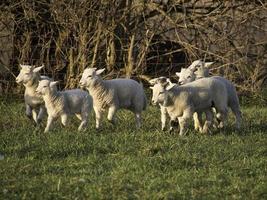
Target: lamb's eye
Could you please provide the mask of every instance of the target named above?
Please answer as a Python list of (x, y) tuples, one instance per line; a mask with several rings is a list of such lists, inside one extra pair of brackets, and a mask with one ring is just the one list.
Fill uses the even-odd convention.
[(31, 73), (25, 73), (25, 75), (29, 75)]
[(188, 76), (188, 78), (191, 78), (191, 76)]
[(161, 91), (163, 92), (159, 92), (159, 94), (163, 94), (165, 92)]

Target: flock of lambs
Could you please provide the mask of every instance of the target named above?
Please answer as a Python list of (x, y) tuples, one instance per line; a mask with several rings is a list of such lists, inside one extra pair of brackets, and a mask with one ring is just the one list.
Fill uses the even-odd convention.
[[(137, 129), (141, 127), (141, 113), (146, 109), (147, 101), (143, 86), (135, 80), (122, 78), (107, 80), (103, 80), (100, 75), (105, 69), (88, 68), (84, 70), (79, 84), (82, 89), (75, 89), (62, 91), (58, 91), (57, 86), (58, 82), (46, 76), (41, 76), (39, 72), (44, 66), (36, 67), (29, 65), (20, 65), (20, 72), (16, 79), (17, 84), (22, 83), (25, 87), (24, 97), (26, 106), (26, 114), (29, 118), (33, 118), (37, 125), (48, 113), (47, 124), (44, 132), (50, 131), (55, 120), (60, 117), (63, 125), (66, 125), (68, 116), (76, 115), (81, 121), (78, 131), (86, 129), (88, 122), (89, 115), (93, 108), (95, 113), (96, 129), (99, 129), (105, 109), (108, 109), (108, 120), (115, 125), (115, 115), (118, 109), (127, 109), (132, 111), (135, 115)], [(238, 97), (234, 85), (228, 80), (219, 76), (209, 76), (209, 66), (213, 63), (196, 60), (187, 68), (182, 68), (181, 72), (175, 74), (179, 77), (179, 84), (175, 84), (165, 77), (161, 77), (150, 80), (151, 88), (153, 92), (152, 101), (153, 105), (159, 104), (161, 112), (162, 131), (166, 129), (166, 125), (167, 117), (170, 116), (170, 130), (173, 130), (174, 122), (178, 120), (181, 135), (185, 134), (188, 123), (193, 117), (195, 130), (203, 133), (207, 133), (211, 132), (211, 128), (224, 128), (229, 106), (235, 116), (236, 120), (236, 127), (240, 129), (241, 121), (241, 114)], [(203, 112), (205, 115), (204, 121), (202, 118)], [(87, 91), (81, 90), (86, 89)]]

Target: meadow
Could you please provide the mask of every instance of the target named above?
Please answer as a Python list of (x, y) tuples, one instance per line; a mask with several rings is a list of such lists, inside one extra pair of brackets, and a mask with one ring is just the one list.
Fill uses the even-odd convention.
[(0, 98), (0, 199), (267, 199), (267, 106), (242, 103), (243, 121), (243, 127), (239, 132), (234, 129), (234, 120), (231, 114), (226, 128), (222, 131), (218, 131), (211, 135), (203, 135), (194, 131), (192, 125), (187, 135), (181, 137), (176, 132), (172, 134), (160, 130), (160, 116), (158, 107), (149, 106), (143, 116), (143, 126), (141, 130), (136, 130), (133, 116), (130, 112), (124, 111), (117, 112), (118, 123), (116, 127), (104, 120), (102, 131), (95, 131), (93, 115), (91, 116), (88, 130), (84, 132), (76, 132), (79, 122), (74, 118), (70, 120), (67, 127), (63, 128), (58, 121), (53, 130), (47, 134), (43, 133), (45, 122), (38, 128), (25, 116), (23, 100), (9, 100), (12, 98)]

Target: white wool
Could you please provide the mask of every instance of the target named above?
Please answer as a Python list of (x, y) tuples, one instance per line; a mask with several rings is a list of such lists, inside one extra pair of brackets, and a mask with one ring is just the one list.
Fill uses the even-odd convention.
[(93, 86), (91, 90), (91, 94), (96, 101), (94, 101), (94, 106), (103, 111), (113, 103), (114, 95), (114, 90), (110, 90), (109, 91), (108, 86), (103, 85), (106, 84), (102, 81), (96, 81), (94, 86)]
[(220, 115), (222, 122), (227, 114), (227, 94), (225, 86), (219, 81), (208, 78), (205, 78), (179, 87), (174, 85), (170, 87), (168, 82), (164, 80), (159, 81), (158, 83), (153, 86), (153, 94), (152, 101), (154, 104), (158, 103), (163, 105), (166, 109), (172, 120), (177, 119), (179, 120), (180, 128), (180, 135), (184, 134), (187, 123), (188, 120), (192, 117), (194, 112), (199, 113), (205, 112), (207, 119), (203, 128), (203, 132), (207, 132), (209, 127), (212, 122), (212, 116), (211, 107), (214, 106)]
[(142, 85), (134, 80), (130, 79), (121, 79), (104, 80), (99, 76), (105, 69), (96, 70), (96, 68), (88, 68), (84, 70), (82, 77), (80, 81), (80, 86), (85, 88), (89, 91), (92, 96), (94, 104), (94, 108), (96, 115), (96, 128), (100, 128), (100, 123), (102, 119), (103, 111), (108, 108), (108, 120), (114, 123), (115, 121), (115, 113), (120, 109), (127, 109), (131, 111), (135, 114), (137, 127), (139, 128), (141, 125), (141, 113), (146, 107), (146, 97)]
[[(167, 110), (166, 107), (164, 107), (162, 103), (159, 103), (161, 115), (161, 129), (162, 131), (166, 130), (166, 124), (168, 116)], [(154, 91), (154, 87), (153, 86), (155, 85), (162, 79), (167, 79), (165, 80), (171, 83), (169, 84), (174, 86), (169, 79), (168, 79), (164, 77), (158, 77), (160, 78), (156, 78), (149, 80), (149, 82), (152, 86), (152, 87), (149, 88), (153, 90), (151, 91)], [(170, 131), (174, 130), (173, 129), (171, 122), (170, 125)]]
[[(242, 116), (241, 118), (242, 113), (241, 113), (239, 101), (236, 90), (233, 84), (228, 80), (222, 77), (218, 76), (212, 76), (212, 78), (221, 81), (225, 86), (227, 90), (228, 97), (227, 101), (228, 103), (228, 107), (230, 107), (236, 119), (236, 127), (240, 129), (241, 121)], [(202, 65), (196, 68), (196, 69), (193, 73), (193, 71), (189, 69), (185, 69), (178, 73), (179, 77), (179, 82), (181, 85), (200, 79), (200, 78), (209, 77), (209, 69), (208, 67), (214, 62), (209, 62), (207, 63), (202, 63)], [(190, 77), (188, 76), (192, 77), (194, 78), (188, 78)]]
[(48, 119), (46, 129), (45, 127), (45, 132), (51, 130), (52, 124), (59, 116), (63, 125), (66, 125), (67, 121), (67, 117), (71, 115), (75, 115), (82, 121), (78, 129), (79, 131), (86, 127), (88, 123), (88, 118), (92, 108), (92, 97), (86, 92), (82, 90), (78, 89), (59, 91), (56, 90), (55, 86), (58, 82), (52, 82), (49, 80), (41, 80), (36, 90), (40, 94), (41, 94), (44, 100), (48, 115)]
[(44, 66), (36, 67), (29, 65), (20, 65), (20, 72), (18, 76), (16, 77), (16, 81), (19, 85), (21, 83), (23, 84), (25, 88), (24, 97), (26, 108), (26, 115), (30, 118), (32, 117), (37, 124), (44, 118), (46, 111), (44, 106), (44, 102), (41, 96), (35, 92), (38, 85), (39, 80), (45, 80), (45, 79), (49, 80), (51, 78), (44, 76), (40, 76), (39, 72), (43, 67)]

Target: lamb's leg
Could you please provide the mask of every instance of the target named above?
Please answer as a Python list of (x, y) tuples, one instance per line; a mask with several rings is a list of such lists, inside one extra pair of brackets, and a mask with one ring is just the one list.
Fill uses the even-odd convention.
[(67, 118), (68, 118), (67, 114), (63, 114), (59, 117), (61, 117), (61, 122), (63, 126), (66, 126), (67, 124)]
[(242, 121), (242, 116), (241, 112), (239, 108), (239, 106), (232, 106), (231, 109), (234, 115), (235, 115), (236, 121), (236, 128), (239, 129), (240, 129)]
[(222, 128), (226, 125), (225, 124), (227, 117), (227, 109), (222, 109), (224, 110), (218, 110), (218, 113), (217, 111), (216, 117), (219, 123), (218, 128)]
[(192, 116), (193, 115), (193, 111), (192, 113), (191, 109), (187, 109), (183, 112), (183, 116), (178, 118), (180, 127), (180, 130), (179, 134), (180, 136), (184, 135), (185, 131), (187, 127), (188, 122)]
[(216, 100), (215, 106), (214, 104), (216, 111), (216, 117), (218, 124), (218, 128), (222, 128), (226, 125), (225, 124), (227, 117), (228, 109), (227, 104), (226, 106), (224, 102), (226, 101), (222, 101), (218, 100), (217, 102)]
[(44, 117), (46, 112), (46, 108), (44, 106), (40, 106), (40, 108), (37, 118), (37, 124), (39, 124)]
[(108, 120), (109, 121), (113, 124), (115, 124), (115, 117), (114, 117), (117, 110), (118, 109), (114, 106), (110, 106), (112, 107), (109, 107), (108, 114), (108, 118), (107, 116)]
[(78, 126), (78, 131), (81, 131), (82, 129), (86, 129), (87, 124), (87, 120), (83, 119), (79, 127)]
[(88, 123), (88, 113), (84, 112), (82, 114), (78, 114), (81, 118), (80, 117), (81, 123), (79, 127), (78, 130), (79, 131), (83, 130), (81, 129), (86, 129), (86, 127)]
[(137, 129), (141, 128), (141, 113), (135, 113), (136, 125)]
[[(171, 117), (170, 120), (170, 124), (169, 133), (172, 133), (174, 131), (174, 127), (178, 127), (177, 126), (179, 127), (179, 119), (175, 118), (177, 117)], [(178, 123), (177, 121), (178, 120)]]
[(212, 110), (209, 110), (205, 112), (206, 116), (206, 120), (204, 126), (203, 125), (203, 130), (201, 132), (206, 134), (207, 133), (208, 133), (210, 129), (209, 128), (212, 124), (213, 119), (213, 115)]
[(202, 131), (202, 114), (200, 113), (194, 112), (193, 116), (194, 122), (194, 127), (196, 131)]
[(101, 124), (102, 116), (102, 112), (96, 108), (94, 107), (95, 114), (96, 120), (96, 129), (99, 129)]
[(27, 104), (26, 105), (26, 111), (25, 112), (27, 117), (31, 119), (32, 117), (32, 111), (31, 107)]
[(162, 131), (165, 131), (166, 129), (166, 125), (167, 115), (167, 111), (165, 107), (161, 106), (160, 108), (161, 112), (161, 119)]
[(216, 108), (212, 107), (213, 116), (215, 116), (214, 119), (216, 120), (213, 120), (213, 128), (217, 129), (218, 128), (221, 121), (221, 120), (217, 118), (217, 113)]
[(52, 124), (54, 120), (54, 118), (50, 116), (48, 116), (47, 123), (44, 133), (47, 133), (49, 130), (50, 132), (50, 130), (52, 126)]
[(183, 119), (183, 117), (179, 117), (178, 119), (180, 127), (180, 130), (179, 135), (182, 136), (184, 134), (186, 126), (186, 120)]
[(37, 117), (37, 111), (35, 107), (33, 110), (32, 108), (32, 116), (36, 124), (38, 124)]

